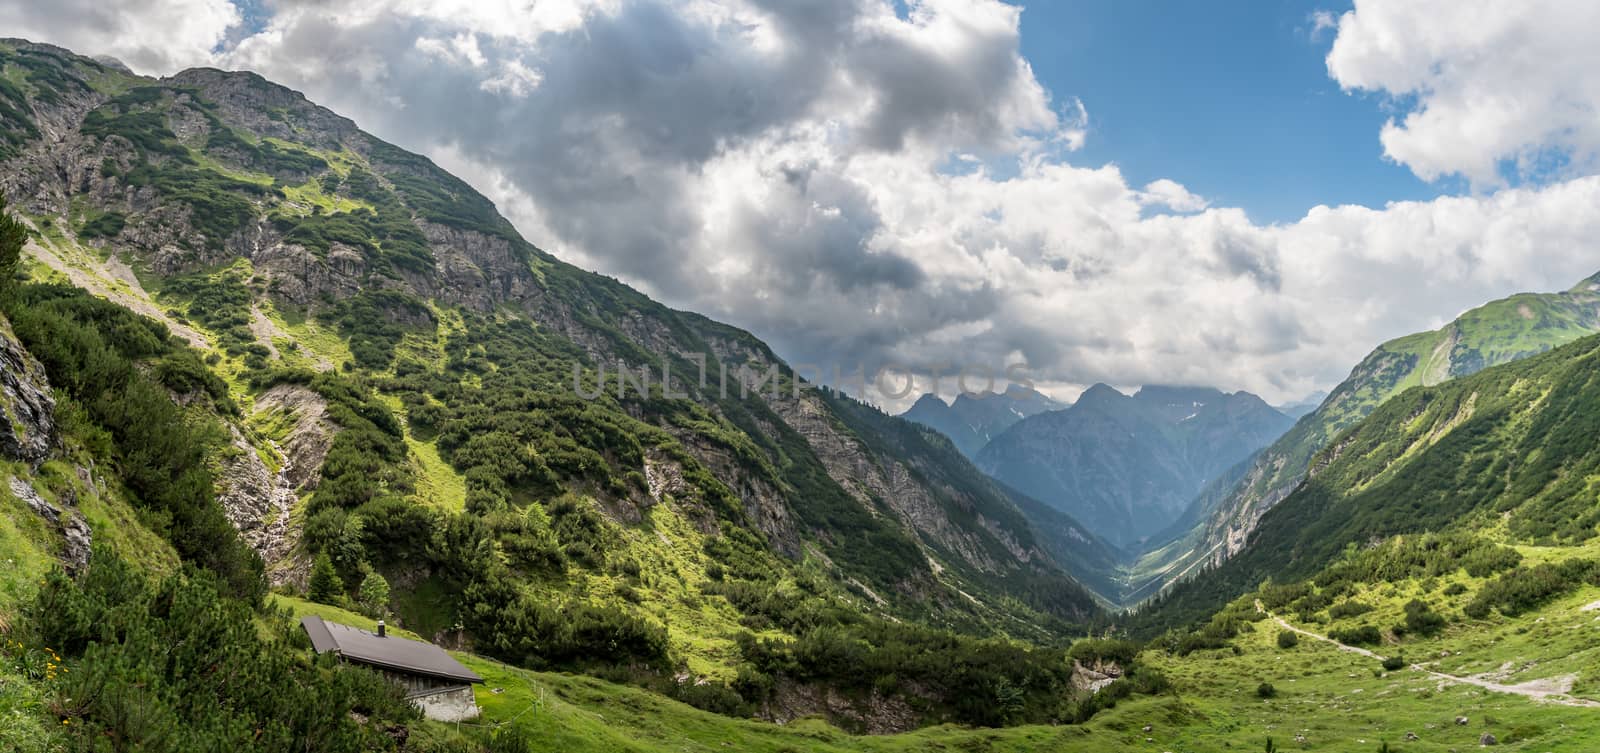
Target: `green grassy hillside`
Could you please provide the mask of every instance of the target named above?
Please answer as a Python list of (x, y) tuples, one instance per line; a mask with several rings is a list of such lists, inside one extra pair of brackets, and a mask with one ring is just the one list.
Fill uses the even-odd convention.
[(1181, 522), (1163, 536), (1130, 569), (1136, 598), (1148, 597), (1166, 586), (1237, 553), (1263, 514), (1297, 487), (1313, 464), (1315, 456), (1330, 445), (1339, 434), (1364, 419), (1385, 402), (1413, 387), (1437, 385), (1494, 366), (1533, 356), (1600, 330), (1600, 292), (1588, 280), (1563, 293), (1520, 294), (1475, 308), (1441, 329), (1402, 337), (1381, 345), (1359, 363), (1318, 409), (1303, 417), (1283, 436), (1243, 466), (1214, 480), (1193, 502)]
[[(1386, 672), (1380, 662), (1307, 637), (1287, 650), (1277, 644), (1282, 628), (1264, 616), (1245, 623), (1225, 645), (1181, 655), (1158, 648), (1145, 651), (1145, 661), (1160, 668), (1174, 683), (1170, 695), (1126, 700), (1082, 726), (970, 730), (941, 726), (903, 735), (855, 736), (814, 719), (778, 726), (713, 715), (653, 694), (589, 677), (525, 671), (460, 653), (456, 656), (489, 681), (477, 691), (486, 725), (507, 724), (529, 729), (545, 750), (585, 751), (860, 751), (1261, 750), (1269, 737), (1283, 750), (1376, 751), (1387, 741), (1393, 750), (1443, 753), (1475, 747), (1484, 732), (1494, 734), (1505, 750), (1579, 751), (1600, 728), (1591, 709), (1487, 690), (1466, 682), (1443, 682), (1427, 670), (1468, 677), (1488, 672), (1501, 684), (1546, 687), (1541, 678), (1580, 673), (1572, 698), (1594, 693), (1594, 649), (1580, 635), (1594, 613), (1583, 608), (1600, 596), (1600, 588), (1586, 586), (1537, 615), (1453, 624), (1437, 634), (1371, 647), (1378, 652), (1399, 653), (1426, 667)], [(1458, 573), (1450, 577), (1361, 586), (1351, 598), (1372, 601), (1378, 608), (1350, 624), (1404, 622), (1404, 603), (1415, 594), (1439, 596), (1456, 583), (1471, 587), (1487, 581)], [(297, 614), (311, 613), (360, 626), (363, 617), (304, 602), (281, 600)], [(1305, 623), (1290, 615), (1291, 624), (1323, 634), (1341, 621), (1327, 622), (1324, 613)], [(1270, 699), (1258, 694), (1262, 682), (1274, 687)], [(1452, 656), (1431, 660), (1446, 650)]]
[(1541, 355), (1431, 387), (1417, 387), (1385, 402), (1367, 419), (1339, 437), (1316, 459), (1311, 479), (1263, 517), (1244, 552), (1194, 581), (1181, 585), (1143, 614), (1146, 625), (1171, 624), (1204, 617), (1225, 601), (1270, 577), (1281, 580), (1309, 577), (1349, 548), (1397, 534), (1501, 529), (1510, 542), (1551, 546), (1577, 546), (1593, 540), (1600, 519), (1593, 502), (1593, 480), (1600, 475), (1600, 455), (1592, 439), (1600, 428), (1600, 383), (1596, 377), (1600, 338), (1588, 338)]

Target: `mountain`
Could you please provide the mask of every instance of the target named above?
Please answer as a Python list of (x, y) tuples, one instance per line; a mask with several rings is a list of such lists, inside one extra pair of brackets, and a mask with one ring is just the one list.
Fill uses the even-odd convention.
[(1242, 392), (1229, 394), (1210, 388), (1148, 386), (1129, 397), (1101, 383), (1088, 389), (1070, 409), (1039, 414), (1021, 421), (990, 442), (978, 455), (978, 466), (995, 478), (1073, 517), (1115, 547), (1133, 547), (1177, 519), (1203, 485), (1278, 437), (1292, 422), (1254, 395)]
[(1298, 401), (1272, 407), (1292, 419), (1297, 420), (1303, 416), (1316, 410), (1327, 398), (1329, 393), (1323, 391), (1319, 391)]
[(1119, 608), (1127, 602), (1128, 581), (1125, 564), (1127, 556), (1123, 551), (1115, 548), (1074, 518), (1028, 495), (1001, 484), (1033, 529), (1038, 540), (1047, 553), (1079, 582), (1091, 591), (1109, 608)]
[(1070, 404), (1060, 403), (1030, 388), (1012, 384), (1002, 393), (962, 393), (951, 403), (946, 403), (935, 394), (925, 394), (900, 417), (929, 427), (947, 436), (961, 453), (971, 460), (993, 438), (1022, 419), (1044, 412), (1067, 408)]
[[(1461, 749), (1497, 741), (1512, 750), (1559, 750), (1596, 736), (1593, 622), (1600, 577), (1594, 498), (1600, 338), (1391, 398), (1315, 457), (1309, 482), (1266, 515), (1246, 552), (1114, 625), (1051, 560), (1101, 574), (1120, 556), (1068, 516), (978, 472), (944, 436), (832, 391), (799, 386), (767, 346), (739, 329), (664, 307), (614, 281), (572, 268), (522, 240), (483, 198), (433, 165), (254, 75), (201, 70), (156, 82), (52, 47), (0, 40), (0, 184), (17, 205), (0, 205), (0, 560), (0, 730), (7, 750), (219, 750), (425, 753), (516, 751), (1252, 750), (1295, 742), (1306, 749)], [(309, 616), (440, 645), (486, 682), (472, 691), (484, 717), (461, 725), (424, 720), (380, 674), (311, 656), (295, 620)], [(1087, 411), (1178, 433), (1238, 397), (1170, 387), (1124, 397), (1093, 389)], [(1226, 443), (1236, 415), (1223, 410), (1212, 435)], [(715, 374), (745, 371), (723, 396)]]
[(1598, 274), (1561, 293), (1520, 294), (1475, 308), (1439, 330), (1414, 334), (1385, 343), (1366, 356), (1316, 410), (1301, 418), (1290, 431), (1264, 450), (1232, 479), (1218, 479), (1201, 494), (1185, 517), (1191, 524), (1157, 539), (1163, 542), (1146, 555), (1135, 569), (1152, 577), (1143, 589), (1148, 592), (1240, 552), (1262, 515), (1294, 490), (1304, 479), (1316, 453), (1328, 447), (1335, 437), (1373, 412), (1380, 405), (1411, 387), (1435, 385), (1497, 365), (1536, 355), (1600, 330), (1600, 278)]
[[(614, 280), (574, 268), (524, 240), (481, 194), (427, 160), (362, 132), (354, 123), (254, 74), (195, 69), (152, 80), (46, 45), (0, 40), (0, 186), (27, 227), (28, 299), (17, 308), (19, 335), (31, 351), (104, 322), (106, 336), (130, 336), (128, 369), (151, 374), (206, 426), (188, 464), (209, 469), (218, 502), (272, 586), (335, 604), (365, 604), (420, 635), (526, 667), (648, 667), (639, 684), (691, 676), (704, 704), (781, 720), (819, 713), (843, 725), (895, 730), (938, 721), (993, 723), (995, 709), (962, 701), (1012, 670), (1039, 662), (1022, 642), (982, 676), (933, 675), (996, 637), (1052, 643), (1100, 618), (1095, 599), (1056, 565), (1007, 492), (922, 428), (831, 392), (804, 386), (766, 345), (745, 331), (661, 305)], [(888, 722), (865, 701), (829, 705), (814, 700), (861, 679), (847, 664), (780, 662), (789, 642), (845, 640), (895, 658), (917, 640), (939, 643), (923, 667), (901, 666), (904, 686), (880, 688), (874, 701), (908, 709)], [(224, 567), (243, 594), (252, 576), (209, 527), (207, 535), (172, 539), (180, 557)], [(1055, 714), (1057, 673), (1025, 702), (1039, 720)], [(70, 356), (41, 355), (56, 384), (83, 382)], [(189, 529), (157, 510), (147, 521), (153, 535)], [(733, 680), (758, 668), (767, 681), (733, 691)], [(360, 585), (383, 581), (391, 595), (373, 602)], [(108, 397), (74, 394), (71, 405), (101, 405)], [(133, 454), (102, 461), (138, 465)]]
[[(1468, 557), (1474, 538), (1540, 550), (1544, 558), (1565, 559), (1581, 553), (1600, 537), (1600, 510), (1594, 505), (1592, 483), (1600, 474), (1600, 445), (1593, 441), (1600, 429), (1600, 337), (1592, 336), (1532, 357), (1431, 386), (1417, 386), (1391, 398), (1313, 457), (1305, 481), (1261, 517), (1245, 548), (1219, 566), (1177, 586), (1139, 615), (1149, 631), (1203, 619), (1224, 603), (1268, 579), (1281, 584), (1308, 579), (1335, 563), (1359, 560), (1361, 551), (1393, 538), (1435, 534), (1454, 537), (1408, 553), (1412, 564), (1397, 563), (1393, 574), (1439, 560), (1435, 573), (1452, 573), (1451, 557), (1472, 573), (1492, 571), (1488, 553)], [(1524, 611), (1555, 592), (1547, 589), (1519, 607)], [(1512, 602), (1501, 609), (1512, 615)]]

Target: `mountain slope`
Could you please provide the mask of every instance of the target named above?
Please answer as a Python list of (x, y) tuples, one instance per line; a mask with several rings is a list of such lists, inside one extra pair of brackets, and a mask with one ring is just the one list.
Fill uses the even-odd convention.
[[(192, 69), (160, 81), (137, 77), (50, 46), (0, 41), (8, 129), (0, 182), (35, 231), (27, 249), (35, 278), (75, 283), (151, 316), (199, 348), (239, 411), (226, 422), (231, 448), (218, 459), (221, 500), (278, 585), (303, 589), (313, 562), (326, 558), (343, 578), (345, 599), (374, 574), (392, 583), (395, 618), (425, 635), (534, 667), (599, 661), (675, 667), (725, 688), (759, 648), (747, 638), (802, 638), (812, 630), (840, 628), (885, 645), (911, 638), (887, 618), (971, 633), (1051, 640), (1098, 615), (1094, 599), (1054, 565), (1006, 494), (906, 423), (795, 383), (786, 366), (750, 334), (663, 306), (615, 281), (575, 269), (524, 241), (483, 196), (428, 161), (361, 132), (353, 123), (253, 74)], [(952, 689), (924, 699), (900, 724), (959, 717)], [(816, 673), (748, 691), (780, 693), (832, 681)]]
[[(180, 554), (135, 509), (156, 500), (126, 495), (121, 453), (143, 449), (146, 437), (209, 437), (225, 444), (226, 431), (192, 432), (204, 422), (236, 419), (222, 380), (206, 379), (204, 363), (158, 326), (64, 288), (32, 288), (18, 330), (53, 368), (40, 364), (0, 327), (4, 468), (27, 485), (0, 487), (0, 550), (13, 566), (0, 572), (0, 704), (6, 744), (27, 753), (90, 746), (107, 739), (202, 748), (436, 751), (528, 749), (678, 751), (900, 751), (956, 748), (1027, 751), (1086, 745), (1109, 751), (1251, 749), (1291, 728), (1319, 747), (1420, 735), (1408, 748), (1466, 748), (1488, 732), (1507, 745), (1564, 751), (1596, 730), (1592, 708), (1574, 706), (1594, 695), (1592, 610), (1600, 585), (1548, 579), (1575, 570), (1576, 555), (1596, 556), (1595, 537), (1582, 548), (1520, 546), (1524, 567), (1484, 545), (1421, 537), (1351, 554), (1326, 585), (1267, 590), (1257, 595), (1268, 609), (1320, 632), (1361, 634), (1363, 627), (1413, 624), (1409, 599), (1427, 600), (1444, 625), (1425, 618), (1395, 646), (1372, 647), (1481, 684), (1579, 696), (1561, 703), (1542, 703), (1417, 671), (1378, 672), (1377, 661), (1311, 642), (1283, 649), (1276, 626), (1245, 599), (1219, 614), (1231, 632), (1211, 649), (1216, 634), (1183, 637), (1177, 648), (1089, 640), (1075, 646), (1069, 658), (1109, 669), (1094, 656), (1106, 646), (1143, 664), (1094, 696), (1074, 687), (1043, 694), (1085, 723), (987, 729), (941, 726), (898, 735), (854, 736), (812, 718), (777, 726), (703, 711), (660, 694), (567, 672), (532, 672), (464, 652), (455, 655), (490, 682), (478, 691), (483, 727), (431, 724), (414, 718), (376, 676), (310, 662), (288, 622), (272, 613), (255, 613), (212, 589), (215, 578), (175, 574)], [(95, 417), (68, 406), (53, 415), (44, 394), (63, 406), (100, 391), (87, 369), (63, 359), (103, 332), (149, 360), (137, 373), (169, 388), (146, 396), (186, 410), (161, 420), (125, 424), (147, 433), (108, 442)], [(99, 573), (108, 551), (136, 557), (135, 567), (73, 580), (45, 573), (57, 556), (70, 554), (72, 521), (84, 521), (93, 532)], [(873, 667), (898, 660), (852, 642), (813, 642), (781, 660), (831, 655), (873, 689), (887, 686)], [(950, 664), (939, 650), (951, 637), (936, 636), (918, 651), (938, 679), (988, 669), (1016, 646), (990, 644), (974, 663)], [(371, 617), (274, 594), (273, 606), (371, 628)], [(974, 705), (1005, 710), (999, 724), (1030, 711), (1002, 686), (978, 684)], [(1028, 654), (1033, 683), (1070, 661), (1062, 652)], [(697, 705), (717, 707), (717, 685), (686, 684), (672, 694)], [(1504, 599), (1524, 581), (1557, 585), (1525, 608)], [(73, 321), (73, 338), (41, 327), (40, 308)], [(847, 694), (786, 707), (802, 714), (851, 703)], [(1354, 618), (1337, 611), (1331, 594), (1372, 607)], [(117, 390), (98, 409), (113, 411), (130, 405)], [(65, 514), (58, 527), (29, 497)], [(1133, 686), (1163, 688), (1170, 677), (1171, 692), (1129, 693)], [(1276, 685), (1272, 699), (1259, 697), (1263, 681)], [(1491, 555), (1456, 573), (1474, 552)], [(1450, 723), (1469, 708), (1472, 726)], [(886, 426), (927, 433), (881, 416)], [(901, 711), (881, 695), (870, 704)], [(1587, 391), (1576, 402), (1595, 404)]]
[(1173, 533), (1136, 568), (1156, 575), (1150, 589), (1238, 553), (1262, 515), (1296, 488), (1305, 475), (1314, 455), (1329, 445), (1335, 436), (1373, 412), (1378, 406), (1410, 387), (1434, 385), (1493, 366), (1534, 355), (1600, 330), (1600, 281), (1592, 278), (1563, 293), (1517, 295), (1473, 309), (1440, 330), (1415, 334), (1385, 343), (1369, 354), (1317, 409), (1297, 422), (1293, 429), (1260, 453), (1233, 481), (1211, 485), (1194, 501), (1195, 508), (1186, 515), (1195, 525)]
[(1011, 384), (1004, 393), (962, 393), (949, 405), (936, 395), (925, 394), (900, 417), (929, 427), (947, 436), (968, 459), (973, 459), (988, 442), (1022, 419), (1041, 413), (1070, 407), (1029, 388)]
[(978, 456), (978, 466), (991, 475), (1073, 517), (1115, 546), (1133, 546), (1175, 520), (1202, 485), (1277, 437), (1291, 422), (1253, 395), (1198, 388), (1146, 387), (1130, 398), (1105, 385), (1095, 385), (1067, 410), (1040, 414), (1021, 421), (988, 444)]
[(1353, 548), (1400, 534), (1485, 531), (1513, 543), (1567, 547), (1586, 544), (1600, 535), (1600, 512), (1594, 505), (1593, 483), (1600, 477), (1600, 446), (1593, 441), (1600, 424), (1600, 338), (1592, 336), (1535, 357), (1492, 368), (1433, 387), (1416, 387), (1390, 399), (1314, 458), (1306, 482), (1265, 514), (1241, 553), (1193, 580), (1179, 585), (1140, 616), (1148, 624), (1168, 625), (1199, 618), (1269, 577), (1278, 583), (1309, 577)]
[(1319, 391), (1299, 401), (1283, 405), (1273, 406), (1277, 410), (1290, 418), (1296, 420), (1316, 410), (1326, 399), (1329, 393), (1323, 391)]

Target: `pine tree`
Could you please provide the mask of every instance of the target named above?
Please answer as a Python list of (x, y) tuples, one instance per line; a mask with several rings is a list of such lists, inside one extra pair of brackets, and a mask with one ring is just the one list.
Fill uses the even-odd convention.
[(390, 586), (384, 577), (369, 566), (363, 566), (363, 579), (358, 589), (359, 600), (363, 611), (371, 617), (380, 618), (387, 616), (390, 593)]
[(344, 585), (327, 553), (323, 552), (318, 554), (314, 562), (309, 584), (309, 598), (313, 601), (326, 604), (336, 604), (344, 599)]
[(19, 265), (22, 250), (28, 235), (27, 227), (7, 213), (7, 203), (4, 196), (0, 194), (0, 297), (8, 295), (14, 283), (14, 279)]

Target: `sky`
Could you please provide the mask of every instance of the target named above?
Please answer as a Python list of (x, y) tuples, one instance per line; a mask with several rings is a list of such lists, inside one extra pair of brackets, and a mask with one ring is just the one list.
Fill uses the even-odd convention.
[(849, 370), (894, 365), (920, 373), (1024, 364), (1031, 381), (1060, 399), (1091, 385), (1205, 384), (1285, 402), (1337, 383), (1377, 342), (1443, 324), (1471, 306), (1516, 292), (1562, 290), (1600, 270), (1600, 49), (1600, 5), (1582, 0), (1329, 0), (1263, 0), (1251, 3), (1043, 2), (1025, 6), (993, 0), (256, 0), (0, 0), (0, 26), (10, 34), (119, 58), (139, 72), (162, 76), (193, 65), (254, 70), (352, 118), (373, 134), (428, 155), (485, 192), (533, 243), (581, 266), (620, 278), (662, 301), (750, 329), (792, 362)]
[(1242, 207), (1254, 221), (1293, 222), (1314, 205), (1356, 203), (1378, 206), (1392, 200), (1423, 200), (1459, 190), (1458, 185), (1430, 185), (1397, 163), (1384, 159), (1377, 133), (1392, 110), (1381, 95), (1345, 91), (1329, 77), (1325, 59), (1335, 35), (1316, 23), (1319, 12), (1331, 19), (1348, 10), (1351, 4), (1300, 0), (1268, 0), (1244, 3), (1144, 3), (1146, 11), (1132, 11), (1140, 3), (1096, 0), (1089, 2), (1047, 2), (1028, 5), (1021, 26), (1021, 52), (1048, 90), (1078, 98), (1091, 115), (1090, 136), (1073, 161), (1088, 165), (1117, 163), (1131, 182), (1172, 179), (1219, 204)]

